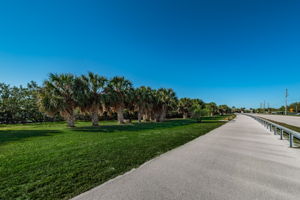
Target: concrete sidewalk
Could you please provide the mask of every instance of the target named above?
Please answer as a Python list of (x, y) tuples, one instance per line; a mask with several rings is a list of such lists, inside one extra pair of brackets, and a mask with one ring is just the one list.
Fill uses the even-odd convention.
[(148, 162), (139, 168), (95, 188), (74, 198), (76, 200), (194, 200), (250, 200), (259, 199), (272, 200), (276, 199), (280, 200), (289, 199), (300, 200), (300, 149), (293, 149), (289, 148), (285, 141), (281, 141), (278, 137), (271, 134), (257, 122), (251, 118), (243, 115), (238, 115), (236, 119), (189, 143), (164, 154), (157, 158)]

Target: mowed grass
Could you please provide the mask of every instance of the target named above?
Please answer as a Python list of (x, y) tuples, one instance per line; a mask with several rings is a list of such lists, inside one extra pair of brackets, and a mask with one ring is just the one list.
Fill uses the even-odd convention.
[(68, 199), (88, 190), (108, 180), (135, 168), (154, 157), (183, 144), (212, 130), (220, 126), (226, 122), (217, 121), (223, 118), (207, 118), (201, 123), (197, 123), (191, 119), (183, 120), (179, 119), (171, 120), (161, 123), (136, 123), (124, 125), (119, 125), (115, 122), (101, 122), (101, 126), (96, 128), (90, 127), (90, 122), (78, 122), (76, 128), (67, 128), (65, 123), (49, 123), (25, 125), (14, 125), (0, 126), (0, 199), (10, 200), (11, 199)]

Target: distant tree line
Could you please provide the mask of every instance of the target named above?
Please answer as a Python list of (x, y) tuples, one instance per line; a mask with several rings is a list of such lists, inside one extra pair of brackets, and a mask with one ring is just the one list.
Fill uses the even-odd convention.
[(70, 74), (50, 74), (47, 80), (40, 86), (34, 82), (30, 82), (26, 87), (18, 87), (0, 83), (0, 123), (22, 123), (52, 121), (65, 120), (70, 127), (75, 126), (76, 119), (91, 120), (93, 126), (98, 126), (101, 119), (117, 119), (120, 124), (128, 122), (136, 118), (139, 122), (144, 121), (152, 121), (159, 122), (163, 121), (168, 117), (198, 118), (202, 116), (210, 116), (218, 114), (227, 114), (232, 112), (232, 109), (226, 105), (217, 106), (214, 102), (206, 103), (199, 99), (182, 98), (178, 99), (173, 89), (159, 88), (161, 89), (154, 89), (144, 86), (134, 88), (132, 82), (123, 77), (114, 77), (110, 79), (93, 73), (88, 73), (87, 75), (77, 76)]
[(13, 87), (9, 85), (4, 83), (0, 83), (0, 123), (10, 124), (11, 123), (21, 123), (38, 122), (51, 121), (60, 120), (62, 119), (58, 116), (49, 117), (40, 111), (37, 102), (38, 101), (37, 96), (37, 91), (38, 87), (35, 82), (31, 82), (25, 87), (21, 87), (23, 86), (18, 87), (14, 86)]
[[(285, 114), (285, 106), (280, 106), (282, 107), (275, 107), (259, 108), (253, 109), (251, 108), (247, 110), (246, 108), (245, 112), (259, 113), (274, 114)], [(287, 105), (287, 113), (291, 115), (294, 115), (300, 113), (300, 102), (294, 102)]]

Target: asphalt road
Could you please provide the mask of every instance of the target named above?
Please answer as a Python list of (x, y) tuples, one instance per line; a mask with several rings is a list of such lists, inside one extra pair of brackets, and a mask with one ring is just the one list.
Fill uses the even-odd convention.
[(242, 115), (238, 115), (236, 119), (213, 131), (169, 152), (164, 154), (157, 158), (148, 162), (137, 169), (116, 178), (74, 198), (74, 200), (256, 200), (280, 200), (291, 199), (296, 200), (300, 199), (300, 149), (295, 149), (289, 148), (286, 141), (282, 141), (276, 136), (269, 132), (261, 125), (252, 118)]
[(253, 115), (262, 117), (268, 119), (275, 121), (276, 121), (288, 124), (295, 126), (296, 126), (300, 127), (300, 116), (291, 116), (279, 115), (275, 115), (259, 114), (251, 114)]

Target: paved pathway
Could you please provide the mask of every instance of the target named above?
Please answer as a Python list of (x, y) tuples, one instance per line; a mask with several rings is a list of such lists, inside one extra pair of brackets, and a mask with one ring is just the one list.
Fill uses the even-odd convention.
[(277, 137), (270, 133), (257, 122), (251, 118), (243, 115), (238, 115), (236, 119), (215, 130), (161, 156), (128, 173), (91, 190), (75, 198), (75, 200), (256, 200), (271, 200), (300, 199), (300, 149), (295, 149), (289, 148), (286, 141), (282, 141)]
[(276, 115), (259, 114), (251, 114), (253, 115), (263, 117), (267, 119), (284, 123), (289, 124), (291, 125), (300, 127), (300, 116), (292, 116)]

